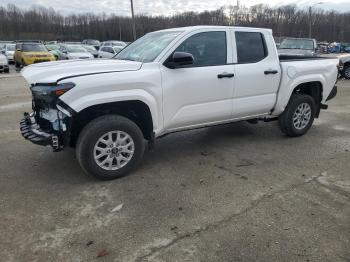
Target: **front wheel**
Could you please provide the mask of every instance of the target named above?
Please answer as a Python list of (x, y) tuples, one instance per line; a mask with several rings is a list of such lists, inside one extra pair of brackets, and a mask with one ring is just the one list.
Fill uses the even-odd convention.
[(349, 65), (345, 67), (342, 74), (344, 78), (349, 79), (350, 79), (350, 65)]
[(312, 125), (315, 117), (316, 111), (316, 105), (314, 100), (311, 96), (303, 94), (293, 94), (284, 112), (279, 118), (279, 125), (283, 133), (291, 137), (295, 137), (304, 135), (308, 131)]
[(81, 166), (87, 173), (91, 174), (99, 179), (105, 180), (109, 180), (121, 177), (128, 174), (142, 159), (145, 147), (145, 142), (140, 128), (133, 122), (127, 118), (121, 116), (107, 115), (98, 118), (90, 122), (80, 133), (77, 143), (76, 152), (77, 158)]

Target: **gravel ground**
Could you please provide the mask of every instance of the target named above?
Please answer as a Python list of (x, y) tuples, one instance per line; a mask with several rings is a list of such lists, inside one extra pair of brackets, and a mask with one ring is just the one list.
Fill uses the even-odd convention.
[(330, 102), (329, 110), (323, 111), (308, 134), (299, 138), (287, 138), (280, 132), (276, 123), (261, 123), (254, 125), (244, 122), (174, 134), (158, 140), (154, 152), (146, 152), (144, 160), (139, 169), (129, 176), (117, 180), (106, 182), (97, 181), (82, 172), (71, 149), (55, 154), (48, 148), (34, 145), (22, 138), (18, 129), (19, 121), (24, 111), (30, 110), (30, 94), (24, 81), (16, 72), (9, 75), (0, 75), (0, 261), (225, 261), (350, 261), (350, 81), (340, 81), (338, 96)]

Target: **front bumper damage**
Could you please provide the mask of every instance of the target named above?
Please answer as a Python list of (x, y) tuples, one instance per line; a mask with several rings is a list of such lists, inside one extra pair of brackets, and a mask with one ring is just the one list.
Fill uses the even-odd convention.
[(50, 146), (52, 147), (54, 151), (60, 151), (63, 147), (63, 145), (60, 145), (59, 140), (58, 134), (51, 134), (44, 131), (40, 129), (40, 127), (37, 123), (34, 116), (34, 112), (30, 113), (24, 113), (24, 117), (20, 122), (20, 130), (23, 137), (28, 140), (35, 144), (46, 146)]
[(45, 146), (51, 146), (54, 152), (61, 151), (64, 147), (66, 143), (72, 116), (70, 112), (61, 107), (62, 106), (57, 105), (57, 109), (41, 110), (35, 110), (35, 106), (33, 106), (33, 112), (29, 113), (24, 113), (24, 118), (20, 122), (20, 130), (23, 137), (28, 140), (35, 144)]

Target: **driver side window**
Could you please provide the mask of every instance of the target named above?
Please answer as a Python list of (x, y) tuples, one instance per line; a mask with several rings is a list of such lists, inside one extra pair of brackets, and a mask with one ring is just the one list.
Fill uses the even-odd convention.
[(205, 32), (196, 34), (190, 37), (183, 42), (174, 52), (184, 52), (192, 54), (194, 58), (194, 63), (187, 67), (203, 67), (210, 66), (227, 65), (227, 47), (226, 32), (218, 31), (213, 31), (211, 32)]

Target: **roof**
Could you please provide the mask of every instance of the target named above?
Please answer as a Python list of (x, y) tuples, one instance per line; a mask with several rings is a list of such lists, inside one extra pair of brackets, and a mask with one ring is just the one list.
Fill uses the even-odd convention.
[(208, 29), (231, 29), (249, 31), (253, 32), (256, 31), (262, 32), (262, 31), (268, 34), (272, 34), (272, 29), (264, 28), (245, 27), (227, 26), (219, 26), (205, 25), (202, 25), (198, 26), (192, 26), (184, 27), (172, 28), (161, 30), (158, 31), (182, 31), (189, 32), (197, 30)]

